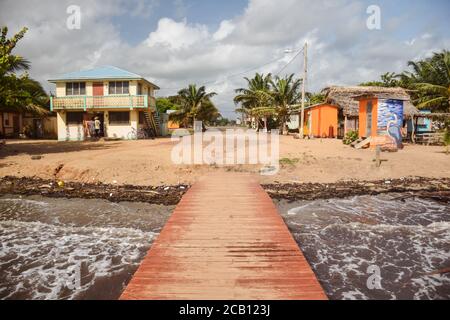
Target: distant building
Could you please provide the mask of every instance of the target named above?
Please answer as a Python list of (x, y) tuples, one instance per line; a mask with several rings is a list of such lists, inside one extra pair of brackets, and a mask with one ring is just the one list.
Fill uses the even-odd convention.
[(0, 124), (0, 135), (3, 137), (18, 137), (23, 127), (23, 118), (21, 113), (13, 112), (2, 112), (1, 115), (2, 120)]
[[(169, 120), (171, 119), (169, 118), (168, 123), (168, 129), (172, 130), (179, 129), (180, 127), (179, 123)], [(175, 110), (168, 110), (167, 109), (166, 114), (170, 117), (170, 113), (171, 114), (175, 112), (177, 111)]]
[(57, 135), (56, 120), (56, 116), (51, 114), (44, 116), (38, 116), (28, 112), (18, 113), (20, 112), (0, 112), (1, 119), (0, 124), (0, 137), (9, 138), (17, 138), (21, 137), (54, 139)]
[[(398, 101), (397, 106), (401, 103), (401, 110), (397, 108), (399, 112), (397, 116), (400, 126), (400, 120), (407, 120), (420, 113), (410, 101), (410, 97), (406, 90), (402, 88), (370, 87), (362, 86), (345, 87), (333, 86), (324, 88), (325, 102), (314, 105), (305, 107), (304, 126), (304, 135), (314, 137), (329, 138), (344, 137), (347, 132), (352, 131), (358, 131), (360, 137), (365, 137), (375, 135), (384, 129), (386, 131), (386, 122), (392, 113), (394, 101)], [(299, 110), (290, 115), (288, 125), (289, 129), (294, 130), (299, 128), (300, 120)]]
[(156, 108), (155, 91), (160, 88), (140, 75), (112, 66), (107, 66), (70, 73), (48, 80), (56, 85), (56, 96), (51, 98), (51, 110), (57, 113), (58, 140), (83, 140), (94, 136), (94, 119), (98, 118), (101, 123), (99, 135), (103, 137), (127, 139), (138, 139), (138, 130), (145, 130), (155, 135), (159, 135), (165, 132), (165, 124), (160, 118)]

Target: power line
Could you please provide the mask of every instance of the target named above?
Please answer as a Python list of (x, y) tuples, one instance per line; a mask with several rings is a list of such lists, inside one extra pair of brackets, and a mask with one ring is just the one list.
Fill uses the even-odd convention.
[(300, 49), (294, 57), (284, 66), (276, 73), (276, 77), (277, 76), (291, 64), (304, 50), (304, 48)]
[[(225, 82), (232, 78), (244, 75), (252, 71), (254, 71), (271, 64), (276, 62), (284, 58), (284, 56), (283, 56), (265, 63), (256, 67), (234, 74), (230, 75), (226, 77), (222, 80), (221, 81), (213, 80), (202, 83), (201, 86), (211, 84), (220, 84)], [(162, 88), (159, 90), (170, 90), (181, 89), (178, 87), (174, 87), (170, 88)], [(300, 53), (303, 49), (301, 49)]]

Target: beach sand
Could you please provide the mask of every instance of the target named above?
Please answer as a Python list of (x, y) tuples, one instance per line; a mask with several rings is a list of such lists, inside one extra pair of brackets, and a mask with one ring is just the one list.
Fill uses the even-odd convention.
[[(210, 165), (176, 165), (171, 161), (172, 148), (177, 144), (169, 138), (161, 138), (156, 140), (77, 142), (62, 142), (43, 140), (7, 140), (6, 145), (0, 148), (0, 176), (34, 177), (67, 181), (90, 182), (101, 182), (109, 184), (154, 185), (173, 185), (183, 183), (190, 184), (209, 172), (219, 170), (258, 173), (262, 165), (236, 165), (232, 166)], [(341, 140), (330, 139), (297, 140), (290, 136), (280, 136), (280, 151), (281, 167), (276, 175), (260, 176), (261, 183), (303, 183), (307, 182), (328, 183), (349, 180), (373, 180), (403, 178), (413, 176), (417, 177), (446, 178), (450, 177), (450, 155), (446, 155), (443, 147), (435, 146), (405, 145), (404, 149), (394, 153), (382, 153), (382, 167), (376, 168), (374, 160), (375, 150), (357, 150), (343, 144)], [(41, 156), (40, 160), (32, 160), (32, 156)]]

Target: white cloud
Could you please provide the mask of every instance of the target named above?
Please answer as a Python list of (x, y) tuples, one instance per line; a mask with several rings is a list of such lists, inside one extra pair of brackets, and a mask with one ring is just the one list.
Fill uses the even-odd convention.
[[(162, 87), (161, 95), (173, 94), (188, 83), (208, 84), (207, 88), (220, 94), (214, 99), (225, 116), (233, 116), (234, 107), (232, 100), (235, 88), (245, 85), (243, 76), (229, 77), (234, 74), (260, 66), (264, 66), (245, 75), (252, 76), (254, 72), (277, 72), (295, 53), (284, 55), (285, 48), (300, 49), (307, 40), (309, 45), (309, 68), (308, 89), (316, 91), (330, 84), (345, 85), (376, 79), (383, 73), (389, 71), (399, 72), (406, 68), (406, 61), (422, 58), (434, 52), (450, 47), (450, 37), (438, 36), (434, 20), (429, 20), (430, 30), (422, 30), (404, 37), (396, 33), (397, 28), (407, 28), (415, 18), (405, 15), (382, 21), (386, 29), (379, 31), (369, 31), (366, 27), (366, 7), (360, 1), (340, 0), (305, 1), (289, 0), (250, 0), (246, 9), (234, 18), (221, 21), (219, 27), (214, 28), (186, 19), (187, 7), (184, 1), (175, 1), (177, 21), (167, 17), (161, 17), (155, 30), (147, 30), (148, 37), (134, 46), (122, 37), (119, 29), (125, 27), (114, 22), (119, 15), (146, 16), (158, 5), (158, 1), (145, 2), (141, 0), (125, 1), (78, 0), (82, 13), (82, 30), (69, 30), (65, 27), (66, 7), (74, 1), (64, 0), (58, 1), (42, 0), (37, 7), (33, 1), (1, 0), (0, 5), (0, 21), (8, 25), (12, 33), (27, 25), (30, 29), (16, 50), (32, 62), (31, 75), (42, 82), (46, 88), (53, 88), (46, 80), (58, 74), (99, 65), (112, 64), (146, 76)], [(284, 72), (300, 75), (302, 60), (300, 55)], [(267, 64), (278, 57), (279, 61)]]
[(191, 46), (207, 39), (209, 35), (208, 30), (206, 26), (197, 24), (192, 26), (187, 24), (187, 19), (183, 19), (181, 23), (168, 18), (163, 18), (159, 20), (157, 30), (151, 33), (146, 41), (149, 47), (155, 47), (160, 46), (167, 47), (171, 49), (178, 49)]
[(213, 38), (214, 40), (219, 41), (224, 39), (234, 31), (235, 27), (235, 25), (229, 20), (223, 20), (220, 24), (220, 26), (218, 30), (214, 33)]

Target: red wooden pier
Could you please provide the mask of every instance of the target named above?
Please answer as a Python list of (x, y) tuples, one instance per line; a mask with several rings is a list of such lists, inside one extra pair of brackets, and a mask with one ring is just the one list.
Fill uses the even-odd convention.
[(270, 198), (254, 178), (247, 174), (220, 173), (205, 177), (193, 185), (180, 202), (122, 294), (121, 299), (185, 299), (190, 300), (209, 299), (328, 299), (309, 265)]

